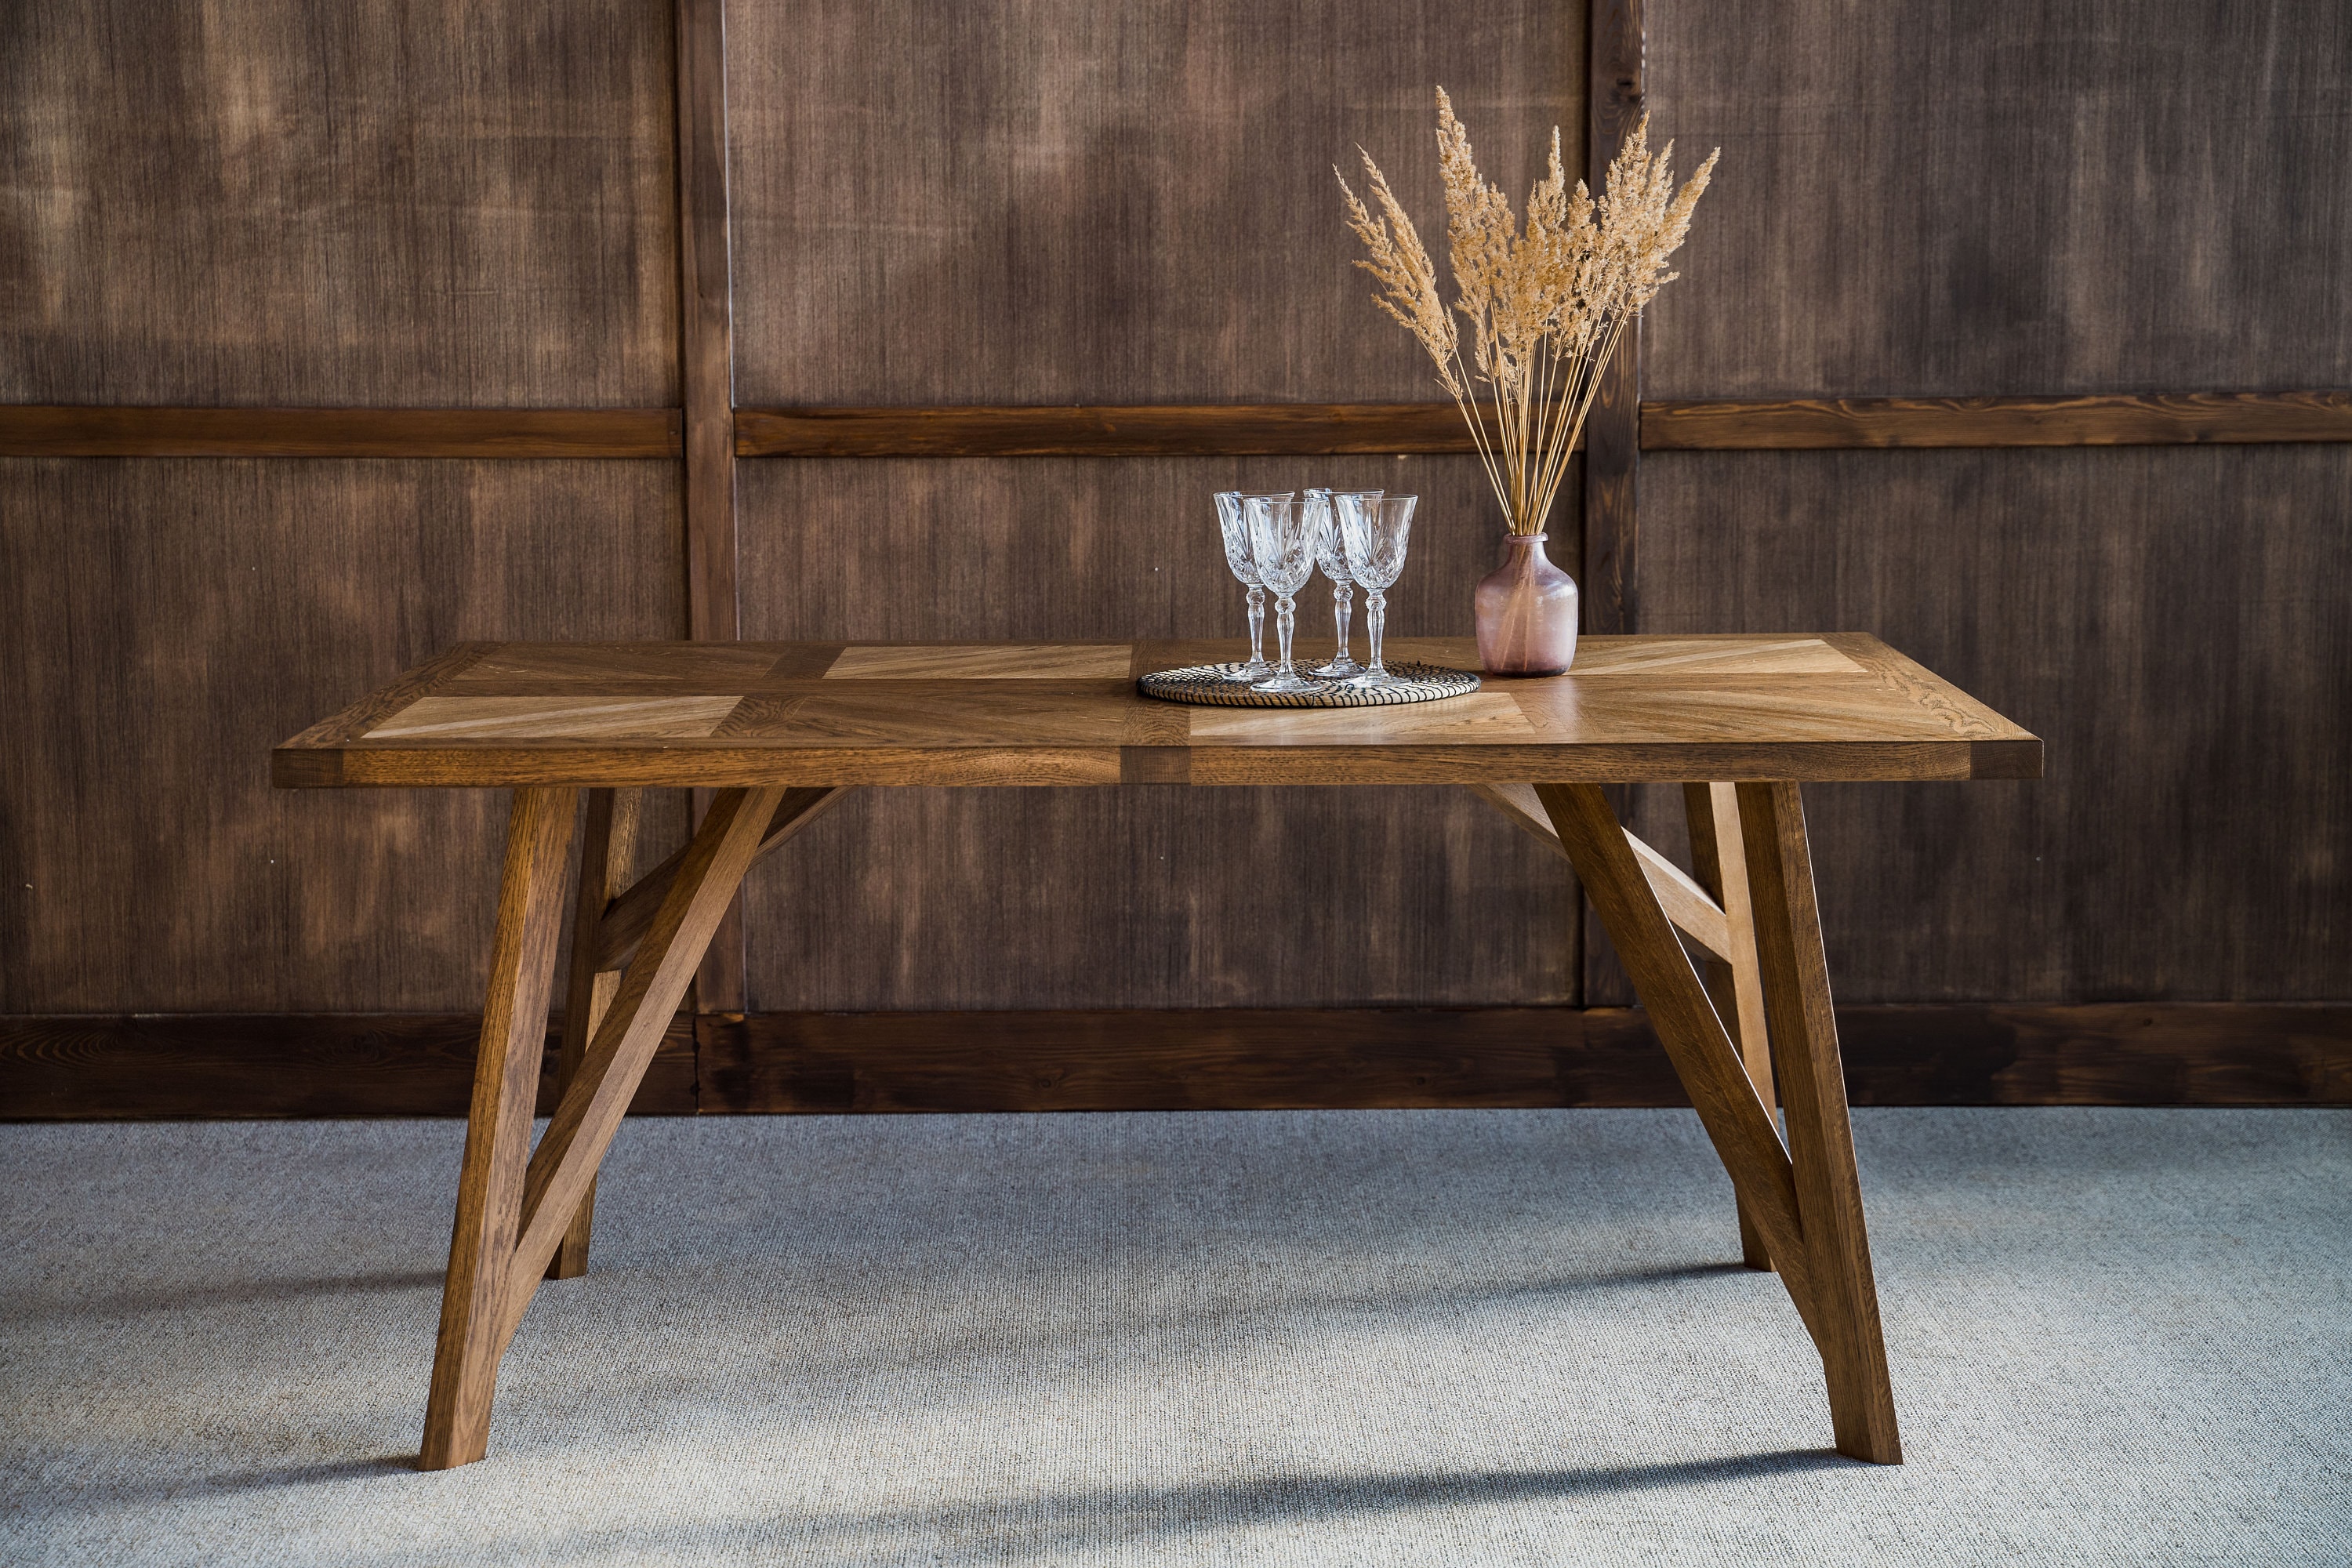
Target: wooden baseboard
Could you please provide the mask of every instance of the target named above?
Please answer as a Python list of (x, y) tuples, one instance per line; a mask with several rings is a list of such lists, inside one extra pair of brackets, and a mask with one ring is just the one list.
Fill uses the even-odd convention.
[(2175, 1004), (1877, 1005), (1838, 1009), (1841, 1040), (1855, 1103), (1911, 1106), (2018, 1105), (2337, 1106), (2352, 1104), (2352, 1004)]
[[(1643, 1106), (1687, 1103), (1638, 1009), (1498, 1008), (709, 1015), (675, 1022), (633, 1107), (637, 1114)], [(2352, 1004), (1969, 1005), (1851, 1006), (1839, 1014), (1853, 1100), (1863, 1105), (2352, 1105)], [(455, 1015), (0, 1016), (0, 1120), (29, 1121), (461, 1115), (467, 1102), (477, 1020)], [(551, 1105), (552, 1066), (541, 1081), (541, 1113)]]
[[(0, 1016), (0, 1120), (30, 1121), (463, 1116), (468, 1105), (479, 1017), (467, 1015), (278, 1015)], [(681, 1016), (664, 1040), (632, 1109), (638, 1113), (692, 1114), (696, 1109), (694, 1020)], [(552, 1110), (558, 1031), (551, 1026), (540, 1087), (539, 1113)]]
[(1371, 1009), (718, 1015), (699, 1020), (704, 1109), (730, 1111), (956, 1111), (1646, 1105), (1675, 1102), (1678, 1087), (1640, 1015), (1623, 1009)]

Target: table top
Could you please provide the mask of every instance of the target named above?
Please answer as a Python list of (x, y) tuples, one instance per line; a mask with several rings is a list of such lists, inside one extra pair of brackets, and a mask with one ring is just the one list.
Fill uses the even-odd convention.
[[(1140, 697), (1134, 681), (1150, 671), (1239, 657), (1234, 640), (992, 644), (695, 643), (465, 644), (281, 745), (272, 755), (280, 787), (387, 786), (875, 784), (967, 785), (1230, 784), (2033, 778), (2042, 773), (2039, 740), (1869, 635), (1587, 637), (1566, 675), (1542, 679), (1493, 679), (1467, 697), (1409, 705), (1319, 710), (1189, 707)], [(1470, 638), (1391, 638), (1388, 658), (1477, 668)]]

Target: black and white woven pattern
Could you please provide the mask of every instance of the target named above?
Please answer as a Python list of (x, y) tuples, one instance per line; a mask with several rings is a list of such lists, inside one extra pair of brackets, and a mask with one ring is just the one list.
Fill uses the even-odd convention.
[(1196, 705), (1262, 708), (1345, 708), (1391, 705), (1443, 700), (1474, 692), (1480, 687), (1480, 677), (1469, 671), (1416, 662), (1399, 662), (1387, 668), (1403, 685), (1375, 689), (1353, 688), (1343, 681), (1317, 679), (1317, 690), (1290, 693), (1265, 693), (1230, 679), (1243, 666), (1234, 663), (1174, 668), (1143, 676), (1137, 684), (1144, 695), (1160, 700)]

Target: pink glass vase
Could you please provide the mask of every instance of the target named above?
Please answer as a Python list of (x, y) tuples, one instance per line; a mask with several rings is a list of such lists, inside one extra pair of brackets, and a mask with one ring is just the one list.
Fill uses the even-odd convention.
[(1496, 676), (1549, 676), (1564, 672), (1573, 660), (1579, 621), (1579, 592), (1572, 579), (1549, 560), (1542, 547), (1548, 534), (1506, 534), (1502, 564), (1476, 585), (1475, 599), (1476, 638), (1483, 670)]

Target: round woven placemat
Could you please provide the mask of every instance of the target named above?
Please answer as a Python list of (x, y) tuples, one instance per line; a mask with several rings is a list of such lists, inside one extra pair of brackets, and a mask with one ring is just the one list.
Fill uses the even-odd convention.
[(1181, 668), (1146, 675), (1139, 680), (1139, 689), (1148, 697), (1186, 704), (1258, 708), (1350, 708), (1432, 701), (1465, 695), (1478, 689), (1481, 679), (1471, 671), (1415, 662), (1389, 664), (1388, 671), (1402, 684), (1377, 689), (1352, 688), (1342, 681), (1318, 679), (1316, 690), (1292, 693), (1264, 693), (1229, 678), (1243, 666), (1237, 663)]

